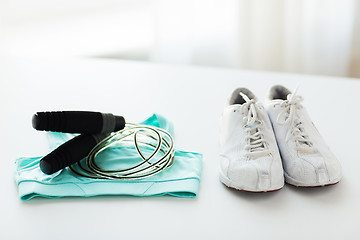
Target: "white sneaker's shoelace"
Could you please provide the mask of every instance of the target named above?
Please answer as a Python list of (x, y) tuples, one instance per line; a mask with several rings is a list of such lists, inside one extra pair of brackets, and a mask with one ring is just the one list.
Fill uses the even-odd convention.
[(245, 147), (246, 150), (248, 150), (247, 156), (254, 159), (271, 154), (271, 150), (267, 149), (267, 145), (266, 141), (263, 136), (260, 126), (263, 123), (258, 119), (257, 108), (254, 98), (250, 100), (245, 94), (240, 92), (240, 94), (246, 102), (242, 106), (242, 108), (246, 108), (248, 112), (247, 121), (245, 126), (246, 128), (247, 137), (246, 138), (247, 144)]
[[(296, 150), (306, 153), (312, 153), (316, 151), (313, 147), (313, 145), (305, 131), (303, 124), (300, 119), (297, 113), (298, 108), (299, 110), (303, 106), (299, 103), (303, 101), (303, 97), (296, 95), (297, 88), (293, 93), (288, 95), (286, 100), (281, 103), (281, 107), (283, 107), (282, 111), (278, 114), (277, 121), (278, 125), (284, 125), (289, 124), (290, 127), (287, 133), (285, 141), (288, 141), (292, 137), (296, 144)], [(280, 120), (286, 114), (284, 122)]]

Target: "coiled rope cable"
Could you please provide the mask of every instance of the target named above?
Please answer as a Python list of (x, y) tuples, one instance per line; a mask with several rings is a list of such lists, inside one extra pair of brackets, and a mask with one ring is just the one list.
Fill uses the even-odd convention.
[[(154, 175), (171, 166), (174, 161), (174, 142), (172, 136), (166, 131), (160, 128), (151, 126), (127, 123), (124, 129), (114, 133), (101, 141), (92, 149), (87, 158), (69, 167), (71, 171), (83, 177), (98, 179), (110, 179), (127, 180), (140, 179)], [(97, 156), (106, 149), (117, 144), (120, 146), (126, 146), (126, 144), (134, 146), (141, 160), (135, 163), (131, 166), (123, 169), (110, 170), (100, 167), (96, 161)], [(143, 152), (153, 152), (146, 157)]]

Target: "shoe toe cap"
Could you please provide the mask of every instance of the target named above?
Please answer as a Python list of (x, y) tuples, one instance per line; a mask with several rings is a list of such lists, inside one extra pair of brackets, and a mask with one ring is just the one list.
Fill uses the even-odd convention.
[(245, 190), (257, 190), (258, 176), (257, 170), (253, 165), (249, 164), (244, 164), (244, 165), (233, 167), (228, 170), (228, 178), (240, 188), (244, 189)]
[(249, 191), (270, 191), (280, 189), (284, 183), (282, 169), (279, 171), (273, 171), (268, 164), (257, 164), (254, 162), (247, 162), (249, 163), (236, 166), (231, 166), (228, 171), (228, 178), (234, 183), (238, 186), (238, 189)]
[(291, 168), (286, 171), (289, 183), (298, 186), (322, 186), (332, 184), (338, 182), (341, 175), (341, 168), (336, 160), (328, 159), (327, 160), (321, 157), (312, 158), (308, 157), (307, 159), (299, 158), (292, 164)]
[(330, 184), (332, 183), (336, 183), (336, 182), (340, 181), (340, 180), (342, 176), (342, 168), (339, 162), (336, 158), (332, 158), (327, 161), (325, 161), (326, 168)]

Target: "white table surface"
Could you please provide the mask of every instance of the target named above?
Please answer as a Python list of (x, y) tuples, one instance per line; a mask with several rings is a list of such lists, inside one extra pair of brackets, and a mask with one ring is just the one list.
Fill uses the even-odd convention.
[[(190, 239), (360, 239), (360, 169), (359, 138), (360, 134), (359, 117), (360, 81), (353, 79), (287, 74), (153, 64), (137, 62), (94, 59), (52, 60), (7, 59), (0, 64), (0, 104), (1, 108), (0, 129), (0, 239), (108, 239)], [(42, 155), (48, 150), (43, 132), (38, 132), (31, 128), (31, 116), (37, 111), (48, 110), (90, 110), (108, 112), (125, 116), (129, 122), (137, 122), (145, 119), (155, 112), (164, 115), (174, 123), (177, 149), (204, 153), (201, 183), (198, 198), (186, 199), (167, 196), (142, 198), (138, 197), (106, 196), (87, 198), (74, 198), (50, 199), (38, 198), (25, 202), (20, 201), (14, 179), (14, 162), (17, 157)], [(287, 185), (278, 192), (254, 194), (231, 190), (223, 186), (218, 179), (218, 122), (223, 107), (233, 89), (237, 87), (247, 87), (263, 100), (272, 84), (282, 84), (292, 89), (300, 82), (299, 92), (305, 99), (304, 103), (313, 120), (331, 148), (342, 164), (344, 177), (339, 184), (324, 188), (302, 189)]]

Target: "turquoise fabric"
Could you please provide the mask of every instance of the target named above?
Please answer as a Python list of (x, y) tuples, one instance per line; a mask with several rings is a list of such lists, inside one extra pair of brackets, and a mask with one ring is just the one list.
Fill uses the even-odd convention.
[[(175, 161), (172, 166), (153, 176), (147, 178), (136, 180), (111, 180), (86, 178), (76, 175), (67, 168), (48, 176), (40, 171), (39, 162), (42, 157), (23, 157), (16, 160), (15, 165), (16, 165), (15, 178), (18, 185), (19, 195), (21, 200), (28, 200), (38, 196), (49, 198), (55, 198), (71, 196), (87, 197), (101, 195), (118, 195), (149, 196), (168, 195), (180, 197), (191, 198), (196, 197), (198, 193), (201, 174), (202, 162), (202, 155), (198, 153), (180, 151), (175, 150)], [(127, 162), (122, 160), (137, 157), (137, 152), (128, 147), (112, 147), (102, 156), (107, 158), (107, 164), (117, 164)], [(73, 134), (51, 132), (47, 133), (50, 149), (51, 151), (74, 136)], [(154, 115), (142, 123), (162, 128), (168, 131), (173, 135), (174, 131), (172, 124), (165, 118), (159, 115)]]

